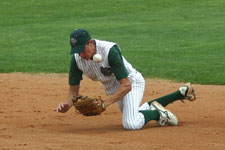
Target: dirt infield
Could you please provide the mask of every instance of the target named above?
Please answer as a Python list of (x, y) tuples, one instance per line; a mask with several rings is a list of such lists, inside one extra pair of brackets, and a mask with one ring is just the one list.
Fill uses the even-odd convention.
[[(34, 75), (19, 73), (13, 73), (11, 74), (0, 74), (0, 102), (1, 106), (0, 111), (0, 149), (31, 149), (46, 150), (50, 149), (81, 150), (112, 150), (116, 149), (125, 150), (151, 150), (149, 149), (158, 150), (225, 150), (225, 86), (199, 85), (194, 85), (198, 99), (194, 102), (187, 102), (184, 104), (178, 101), (167, 107), (176, 114), (180, 122), (179, 126), (158, 127), (155, 121), (148, 123), (143, 129), (136, 131), (127, 131), (123, 129), (121, 121), (121, 114), (115, 103), (105, 112), (100, 116), (92, 117), (84, 117), (75, 113), (72, 107), (69, 112), (63, 114), (57, 113), (53, 111), (58, 104), (65, 99), (68, 87), (68, 75), (62, 74), (44, 74)], [(159, 97), (174, 91), (184, 83), (176, 83), (168, 81), (158, 80), (146, 80), (146, 90), (143, 102)], [(105, 97), (103, 87), (100, 83), (91, 81), (85, 78), (81, 84), (80, 93), (93, 96), (102, 95)]]

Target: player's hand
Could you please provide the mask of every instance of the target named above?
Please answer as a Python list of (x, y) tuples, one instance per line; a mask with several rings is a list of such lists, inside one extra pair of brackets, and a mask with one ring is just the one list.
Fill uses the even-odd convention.
[(64, 113), (68, 111), (70, 107), (69, 106), (68, 104), (60, 103), (56, 109), (54, 110), (57, 112)]

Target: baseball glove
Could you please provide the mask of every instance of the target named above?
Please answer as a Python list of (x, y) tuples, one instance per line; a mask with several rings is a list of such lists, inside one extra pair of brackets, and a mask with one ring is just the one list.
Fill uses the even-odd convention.
[(72, 99), (72, 101), (76, 111), (86, 116), (94, 116), (99, 115), (106, 110), (106, 106), (104, 104), (103, 99), (102, 101), (101, 97), (93, 98), (87, 96), (83, 96), (80, 95), (76, 96)]

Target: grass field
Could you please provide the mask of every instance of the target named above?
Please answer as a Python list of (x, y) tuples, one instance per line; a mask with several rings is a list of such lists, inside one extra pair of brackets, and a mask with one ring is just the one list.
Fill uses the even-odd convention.
[(69, 34), (76, 28), (83, 28), (88, 30), (94, 38), (117, 42), (120, 46), (124, 55), (130, 63), (146, 77), (159, 78), (185, 82), (190, 81), (194, 83), (207, 84), (220, 84), (225, 85), (225, 7), (225, 0), (172, 0), (168, 1), (160, 0), (111, 0), (107, 1), (101, 0), (66, 0), (62, 1), (58, 0), (0, 0), (0, 7), (0, 72), (4, 73), (13, 72), (25, 72), (36, 73), (40, 72), (53, 73), (68, 73), (71, 56), (70, 55)]

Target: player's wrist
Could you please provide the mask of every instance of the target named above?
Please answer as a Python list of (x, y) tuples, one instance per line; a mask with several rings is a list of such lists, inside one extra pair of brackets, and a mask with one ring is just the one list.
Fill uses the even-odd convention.
[(69, 106), (67, 107), (70, 108), (73, 106), (72, 99), (71, 102), (65, 103)]
[(107, 107), (112, 104), (109, 100), (103, 100), (103, 102), (105, 106), (106, 107)]

